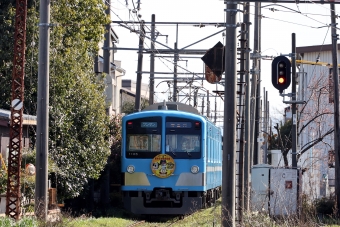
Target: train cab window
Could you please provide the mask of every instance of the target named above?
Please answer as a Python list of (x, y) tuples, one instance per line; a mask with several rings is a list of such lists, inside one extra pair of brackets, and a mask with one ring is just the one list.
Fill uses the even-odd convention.
[(165, 152), (170, 155), (175, 159), (197, 159), (201, 157), (201, 124), (194, 120), (190, 119), (177, 118), (171, 117), (166, 118), (166, 125)]
[[(200, 136), (198, 135), (177, 134), (174, 134), (170, 135), (166, 135), (166, 152), (171, 152), (176, 158), (176, 154), (180, 153), (184, 153), (184, 157), (188, 157), (192, 156), (192, 153), (198, 153), (194, 155), (200, 154), (201, 149), (200, 142)], [(183, 156), (183, 154), (180, 155)]]
[(156, 155), (161, 153), (161, 142), (162, 138), (161, 134), (162, 130), (161, 123), (161, 117), (154, 117), (152, 118), (144, 118), (132, 120), (126, 122), (126, 141), (125, 146), (126, 154), (125, 154), (127, 158), (152, 158)]
[(161, 150), (161, 135), (157, 135), (151, 134), (147, 135), (141, 134), (129, 134), (128, 137), (128, 150), (131, 151), (141, 151), (160, 152)]

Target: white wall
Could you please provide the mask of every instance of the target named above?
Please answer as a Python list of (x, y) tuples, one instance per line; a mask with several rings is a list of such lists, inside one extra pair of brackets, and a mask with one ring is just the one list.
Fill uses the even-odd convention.
[[(298, 166), (304, 170), (303, 177), (303, 193), (307, 194), (312, 199), (323, 197), (329, 194), (329, 188), (323, 177), (329, 173), (328, 162), (328, 151), (334, 148), (333, 133), (323, 139), (324, 141), (310, 148), (302, 155), (298, 161)], [(326, 95), (320, 99), (322, 104), (318, 108), (317, 103), (318, 97), (314, 97), (314, 101), (309, 99), (313, 95), (311, 86), (316, 84), (318, 86), (325, 84), (324, 93), (328, 92), (329, 86), (328, 82), (329, 74), (329, 67), (324, 66), (301, 64), (299, 70), (300, 71), (298, 85), (299, 99), (308, 102), (301, 116), (302, 118), (308, 114), (315, 115), (318, 111), (323, 112), (327, 110), (334, 111), (333, 103), (329, 103), (328, 95)], [(308, 124), (308, 121), (300, 122), (299, 126), (300, 130), (303, 125), (308, 125), (305, 130), (301, 133), (298, 141), (300, 149), (303, 150), (305, 146), (312, 142), (319, 137), (320, 132), (323, 134), (330, 129), (333, 128), (334, 116), (331, 114), (324, 114), (319, 123)], [(320, 62), (332, 63), (332, 58), (331, 51), (323, 51), (320, 48), (320, 52), (316, 52), (304, 53), (302, 60), (311, 61), (315, 62), (318, 56), (320, 56)], [(314, 81), (321, 81), (317, 83)]]

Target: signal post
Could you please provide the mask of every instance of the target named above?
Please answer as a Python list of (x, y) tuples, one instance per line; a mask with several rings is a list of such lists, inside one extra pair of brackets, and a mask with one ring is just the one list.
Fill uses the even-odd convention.
[[(292, 104), (292, 131), (291, 129), (292, 137), (292, 168), (297, 168), (297, 161), (296, 157), (297, 151), (297, 123), (296, 104), (304, 104), (304, 101), (297, 101), (296, 98), (296, 48), (295, 33), (292, 33), (292, 47), (291, 62), (287, 57), (283, 56), (279, 56), (274, 59), (272, 63), (272, 83), (275, 88), (279, 90), (281, 96), (287, 96), (292, 97), (292, 101), (283, 101), (283, 103), (288, 104)], [(292, 93), (286, 94), (282, 94), (284, 90), (288, 88), (291, 82), (292, 80)], [(291, 81), (291, 79), (291, 72), (293, 77)]]

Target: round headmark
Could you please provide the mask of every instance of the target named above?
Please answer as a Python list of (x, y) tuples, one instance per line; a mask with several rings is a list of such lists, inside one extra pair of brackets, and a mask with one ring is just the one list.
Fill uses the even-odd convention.
[(175, 164), (174, 159), (170, 156), (166, 154), (160, 154), (156, 156), (155, 156), (152, 161), (151, 164), (151, 169), (154, 175), (160, 178), (166, 178), (173, 174), (173, 173), (175, 169)]

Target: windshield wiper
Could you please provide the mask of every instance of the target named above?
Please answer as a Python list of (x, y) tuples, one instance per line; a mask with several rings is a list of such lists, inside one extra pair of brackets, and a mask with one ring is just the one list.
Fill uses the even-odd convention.
[(168, 144), (166, 147), (166, 152), (171, 152), (175, 157), (176, 155), (172, 149), (171, 150)]
[(189, 157), (191, 157), (191, 156), (190, 152), (187, 151), (189, 150), (185, 150)]

